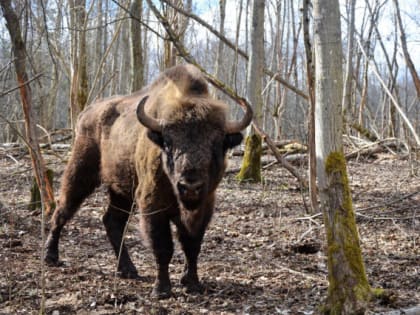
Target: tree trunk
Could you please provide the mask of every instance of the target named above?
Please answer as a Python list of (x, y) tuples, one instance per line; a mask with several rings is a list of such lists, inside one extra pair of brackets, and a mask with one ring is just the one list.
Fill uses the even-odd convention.
[[(262, 125), (262, 109), (263, 105), (262, 92), (262, 83), (264, 64), (264, 16), (265, 0), (254, 0), (252, 7), (252, 21), (250, 45), (250, 55), (248, 63), (247, 88), (248, 97), (254, 108), (255, 118), (258, 125)], [(242, 163), (241, 169), (236, 178), (241, 181), (250, 181), (261, 182), (261, 152), (262, 140), (260, 136), (256, 134), (254, 130), (250, 127), (245, 144), (245, 154)]]
[[(103, 1), (99, 1), (96, 3), (97, 9), (97, 15), (96, 20), (97, 18), (95, 45), (95, 50), (93, 58), (94, 62), (93, 61), (94, 65), (93, 69), (99, 69), (101, 66), (101, 58), (104, 52), (104, 46), (103, 41), (104, 37), (103, 32), (104, 34), (104, 14), (106, 17), (107, 13), (103, 11)], [(101, 90), (100, 89), (104, 81), (104, 76), (102, 75), (99, 80), (98, 84), (99, 88), (96, 90)], [(97, 93), (97, 97), (104, 97), (103, 93), (99, 92), (99, 93), (95, 90), (93, 93)], [(101, 72), (103, 74), (105, 71)]]
[(309, 192), (312, 212), (318, 212), (319, 207), (317, 198), (316, 175), (316, 165), (315, 142), (315, 87), (314, 83), (315, 79), (315, 68), (313, 62), (313, 53), (309, 31), (309, 0), (304, 0), (302, 6), (302, 19), (306, 60), (306, 71), (308, 90), (309, 97), (308, 128), (308, 139), (309, 157), (308, 161), (309, 185)]
[[(216, 59), (215, 70), (215, 76), (223, 81), (220, 75), (221, 71), (223, 65), (222, 64), (225, 59), (226, 59), (224, 55), (223, 56), (224, 45), (222, 41), (219, 41)], [(219, 26), (219, 33), (224, 36), (225, 34), (224, 29), (226, 4), (226, 0), (219, 0), (220, 19)]]
[[(132, 18), (130, 21), (131, 23), (131, 34), (130, 38), (132, 55), (131, 53), (131, 93), (141, 89), (144, 85), (144, 61), (143, 57), (142, 36), (142, 28), (140, 22), (137, 20)], [(132, 0), (131, 7), (130, 11), (131, 15), (139, 19), (143, 18), (142, 17), (142, 0)]]
[(29, 84), (26, 84), (28, 77), (26, 70), (26, 51), (25, 44), (22, 38), (20, 25), (16, 13), (13, 11), (10, 0), (1, 1), (1, 5), (6, 21), (6, 25), (10, 35), (14, 57), (14, 64), (18, 82), (20, 86), (20, 91), (23, 110), (25, 118), (25, 122), (26, 138), (37, 183), (40, 188), (44, 209), (47, 215), (55, 205), (52, 186), (46, 174), (45, 164), (38, 144), (37, 131), (32, 108), (32, 93)]
[(316, 77), (316, 89), (315, 93), (316, 107), (316, 119), (315, 123), (316, 133), (317, 170), (320, 198), (327, 238), (328, 272), (329, 286), (325, 309), (326, 314), (363, 314), (371, 295), (371, 291), (364, 268), (353, 208), (342, 143), (343, 126), (341, 105), (342, 101), (343, 85), (341, 34), (339, 4), (338, 0), (314, 0), (314, 38)]
[(351, 117), (352, 111), (351, 101), (352, 99), (353, 62), (354, 33), (355, 29), (355, 8), (356, 0), (347, 0), (348, 12), (349, 19), (348, 20), (348, 38), (347, 49), (346, 64), (344, 81), (344, 85), (342, 107), (346, 123), (349, 122), (354, 118)]
[[(370, 59), (366, 58), (364, 63), (362, 75), (362, 89), (360, 93), (359, 109), (358, 116), (358, 128), (354, 128), (359, 130), (358, 135), (359, 137), (364, 136), (365, 132), (362, 132), (363, 129), (367, 130), (369, 125), (365, 124), (364, 113), (367, 106), (369, 97), (368, 97), (370, 85), (369, 82), (369, 60)], [(367, 29), (367, 35), (365, 35), (364, 44), (367, 52), (371, 51), (372, 44), (372, 40), (373, 30), (377, 31), (377, 26), (376, 28), (379, 12), (379, 6), (374, 6), (373, 10), (368, 2), (366, 2), (367, 6), (367, 10), (369, 10), (369, 27), (365, 27), (359, 31), (360, 33)], [(363, 53), (358, 48), (358, 66), (363, 61), (362, 57)], [(356, 68), (359, 69), (360, 65)], [(358, 73), (358, 71), (355, 72)]]
[[(38, 209), (42, 209), (42, 204), (41, 191), (37, 182), (36, 177), (34, 177), (32, 183), (30, 191), (30, 201), (28, 205), (29, 210), (34, 211)], [(54, 174), (53, 170), (49, 169), (46, 170), (46, 175), (49, 182), (50, 183), (54, 182), (53, 181)]]
[(405, 32), (402, 24), (401, 13), (400, 15), (399, 5), (397, 0), (393, 0), (397, 18), (397, 22), (400, 33), (400, 37), (401, 45), (406, 63), (411, 75), (416, 89), (418, 99), (419, 97), (420, 99), (420, 79), (418, 75), (413, 62), (408, 51), (406, 40)]
[(86, 104), (88, 95), (87, 63), (86, 38), (86, 17), (85, 0), (74, 0), (69, 1), (71, 14), (70, 15), (70, 22), (72, 30), (72, 45), (71, 49), (72, 69), (71, 81), (70, 100), (70, 111), (71, 123), (73, 130), (75, 125), (78, 114), (82, 111)]
[[(26, 51), (25, 44), (22, 38), (21, 30), (18, 18), (12, 7), (10, 0), (2, 0), (0, 3), (6, 22), (6, 26), (9, 32), (12, 44), (12, 48), (14, 56), (14, 64), (20, 91), (22, 104), (25, 120), (26, 140), (30, 154), (34, 175), (41, 193), (42, 208), (41, 215), (41, 240), (43, 245), (45, 238), (45, 215), (49, 213), (55, 205), (53, 192), (51, 184), (47, 177), (45, 165), (39, 146), (37, 135), (36, 124), (33, 117), (32, 102), (32, 95), (28, 80), (26, 69)], [(46, 285), (45, 276), (45, 266), (42, 259), (41, 266), (41, 298), (40, 313), (45, 313), (45, 289)], [(44, 257), (44, 247), (41, 245), (41, 257)]]
[(119, 86), (118, 93), (123, 94), (128, 94), (131, 89), (131, 84), (127, 77), (131, 70), (131, 63), (130, 38), (129, 21), (124, 21), (122, 25), (121, 32), (119, 37), (120, 41), (119, 47), (120, 45), (120, 67), (118, 79), (120, 81), (118, 82)]
[(237, 21), (235, 33), (235, 40), (234, 47), (233, 49), (235, 53), (234, 56), (234, 61), (232, 64), (230, 72), (231, 74), (228, 82), (229, 82), (230, 86), (235, 86), (237, 81), (238, 66), (239, 60), (239, 45), (240, 27), (242, 19), (243, 5), (243, 0), (239, 0), (238, 7), (239, 11), (237, 17)]
[[(177, 35), (181, 38), (183, 36), (183, 32), (181, 23), (181, 19), (180, 15), (175, 9), (168, 5), (164, 6), (164, 15), (166, 19), (172, 25), (173, 29)], [(173, 44), (170, 40), (164, 40), (164, 49), (163, 70), (176, 65), (177, 64), (176, 55), (176, 49)], [(175, 7), (182, 7), (183, 5), (182, 0), (168, 0), (163, 2), (169, 2)]]
[[(226, 59), (226, 58), (223, 53), (224, 51), (224, 45), (223, 41), (220, 40), (218, 44), (218, 48), (216, 57), (215, 70), (215, 77), (222, 81), (226, 81), (225, 78), (225, 71), (222, 71), (223, 67), (223, 63)], [(223, 36), (225, 35), (224, 26), (225, 22), (226, 10), (226, 0), (219, 0), (220, 19), (219, 26), (219, 33)], [(221, 93), (220, 92), (216, 90), (214, 95), (218, 98), (222, 97)]]

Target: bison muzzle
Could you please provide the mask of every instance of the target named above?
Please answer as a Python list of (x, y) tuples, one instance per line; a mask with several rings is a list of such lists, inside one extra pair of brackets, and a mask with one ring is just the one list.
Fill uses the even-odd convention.
[(206, 81), (199, 70), (190, 65), (182, 65), (168, 69), (149, 86), (129, 96), (116, 96), (98, 101), (86, 108), (80, 115), (77, 123), (75, 140), (70, 159), (63, 174), (58, 201), (58, 206), (51, 219), (51, 227), (46, 245), (46, 263), (56, 265), (59, 261), (58, 251), (60, 234), (67, 221), (73, 216), (83, 201), (100, 184), (106, 185), (109, 193), (109, 205), (103, 217), (107, 235), (118, 259), (118, 272), (122, 278), (138, 278), (138, 273), (123, 242), (123, 233), (130, 214), (136, 204), (140, 211), (140, 228), (143, 238), (153, 251), (156, 263), (157, 274), (152, 294), (160, 298), (170, 297), (171, 289), (168, 267), (173, 254), (173, 244), (170, 226), (171, 222), (177, 227), (177, 235), (185, 255), (185, 267), (181, 282), (189, 291), (200, 291), (201, 287), (197, 273), (197, 260), (206, 228), (212, 216), (215, 200), (215, 190), (222, 178), (226, 166), (225, 157), (227, 150), (239, 144), (242, 140), (241, 131), (252, 121), (252, 111), (248, 106), (241, 121), (228, 121), (226, 104), (210, 98)]

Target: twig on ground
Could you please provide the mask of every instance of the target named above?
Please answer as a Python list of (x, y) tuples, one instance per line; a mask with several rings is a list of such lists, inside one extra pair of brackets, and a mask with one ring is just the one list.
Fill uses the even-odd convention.
[(364, 219), (373, 221), (382, 220), (392, 220), (390, 221), (399, 220), (410, 220), (418, 218), (420, 218), (420, 215), (415, 216), (397, 217), (377, 217), (365, 215), (360, 213), (356, 212), (356, 216), (360, 217)]
[(389, 202), (386, 202), (381, 204), (368, 207), (356, 210), (358, 211), (356, 212), (363, 212), (369, 210), (371, 210), (377, 208), (389, 206), (396, 203), (420, 193), (420, 187), (417, 187), (418, 190), (412, 193), (410, 193), (399, 198), (393, 200)]

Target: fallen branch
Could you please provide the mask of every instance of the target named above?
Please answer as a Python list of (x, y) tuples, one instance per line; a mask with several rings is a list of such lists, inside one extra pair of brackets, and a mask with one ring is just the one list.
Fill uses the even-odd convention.
[[(373, 143), (370, 143), (352, 152), (345, 155), (346, 159), (355, 158), (355, 157), (364, 156), (369, 156), (378, 153), (384, 152), (388, 150), (389, 151), (390, 151), (389, 147), (393, 147), (398, 148), (400, 141), (397, 139), (385, 139), (383, 140), (377, 141)], [(395, 152), (390, 152), (393, 153)]]
[[(297, 153), (302, 153), (307, 151), (307, 146), (300, 143), (295, 140), (284, 140), (282, 141), (273, 141), (275, 145), (281, 152), (282, 153), (292, 154)], [(243, 148), (239, 148), (232, 151), (232, 156), (243, 156), (244, 152)], [(263, 144), (262, 145), (262, 152), (266, 154), (266, 151), (270, 149), (268, 145), (265, 143)]]
[(403, 217), (386, 217), (382, 216), (378, 217), (370, 216), (356, 212), (356, 216), (359, 217), (360, 217), (365, 220), (373, 221), (384, 220), (382, 221), (389, 220), (393, 221), (396, 220), (410, 220), (420, 218), (420, 215), (416, 215)]
[(397, 310), (393, 310), (388, 312), (381, 313), (384, 315), (416, 315), (420, 314), (420, 305), (415, 306), (410, 308), (406, 308)]
[[(282, 156), (277, 148), (274, 143), (268, 135), (253, 121), (252, 124), (255, 130), (267, 144), (273, 153), (275, 157), (282, 166), (288, 170), (291, 174), (297, 178), (303, 188), (309, 187), (308, 186), (308, 182), (301, 176), (296, 168), (292, 165)], [(244, 106), (246, 105), (242, 104), (240, 105)]]
[[(305, 163), (306, 163), (307, 156), (304, 154), (293, 154), (283, 157), (287, 162), (294, 163), (299, 162), (300, 164)], [(270, 160), (266, 161), (261, 161), (261, 165), (264, 170), (279, 164), (279, 160)], [(239, 166), (235, 168), (230, 168), (225, 171), (225, 174), (231, 174), (238, 173), (240, 170)]]
[(314, 276), (308, 273), (306, 273), (294, 270), (290, 268), (282, 266), (279, 266), (277, 267), (279, 271), (285, 271), (294, 275), (300, 276), (306, 279), (312, 280), (314, 281), (318, 281), (324, 284), (327, 284), (327, 281), (325, 277), (321, 276)]
[[(395, 199), (389, 202), (383, 203), (381, 204), (368, 207), (359, 209), (355, 212), (356, 216), (362, 217), (366, 219), (379, 220), (405, 220), (414, 218), (418, 218), (420, 216), (410, 216), (398, 218), (399, 217), (377, 217), (377, 218), (365, 215), (361, 213), (365, 211), (388, 206), (400, 202), (405, 199), (407, 199), (420, 193), (420, 187), (417, 187), (417, 191), (414, 192)], [(294, 219), (296, 221), (308, 220), (313, 222), (315, 218), (321, 217), (323, 213), (319, 212), (310, 216), (299, 217)]]
[(397, 198), (388, 202), (383, 203), (378, 205), (368, 207), (360, 209), (358, 209), (358, 212), (361, 212), (383, 207), (389, 206), (396, 203), (400, 202), (405, 199), (407, 199), (420, 193), (420, 187), (417, 187), (417, 191), (410, 193), (399, 198)]

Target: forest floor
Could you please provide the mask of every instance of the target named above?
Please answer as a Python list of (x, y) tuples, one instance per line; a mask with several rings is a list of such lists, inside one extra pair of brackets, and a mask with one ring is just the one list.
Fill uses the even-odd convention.
[[(295, 179), (282, 167), (275, 165), (263, 171), (264, 184), (238, 184), (232, 172), (226, 175), (220, 186), (215, 214), (205, 237), (199, 261), (199, 274), (205, 287), (205, 293), (196, 295), (187, 294), (178, 283), (182, 271), (183, 257), (178, 243), (170, 267), (170, 273), (173, 285), (173, 296), (165, 301), (150, 299), (154, 276), (154, 264), (151, 252), (143, 246), (137, 226), (138, 216), (132, 217), (126, 238), (128, 247), (142, 280), (123, 280), (115, 276), (116, 259), (107, 240), (101, 219), (107, 199), (104, 188), (99, 189), (83, 204), (82, 208), (64, 230), (60, 244), (62, 267), (45, 267), (45, 302), (47, 314), (306, 314), (316, 314), (327, 293), (327, 273), (324, 230), (321, 215), (308, 216), (302, 199), (307, 199), (307, 192), (302, 193)], [(387, 292), (381, 299), (374, 301), (368, 314), (378, 314), (410, 308), (420, 304), (420, 189), (419, 164), (415, 165), (417, 176), (412, 175), (412, 168), (408, 160), (398, 159), (388, 154), (381, 154), (366, 160), (349, 160), (348, 168), (367, 275), (372, 288), (384, 288)], [(32, 182), (29, 155), (0, 148), (0, 199), (6, 206), (0, 209), (0, 314), (39, 314), (41, 300), (41, 215), (28, 210), (29, 190)], [(66, 156), (66, 151), (55, 155), (45, 155), (48, 164), (56, 173), (54, 184), (56, 190), (65, 164), (60, 158)], [(231, 159), (230, 168), (239, 167), (240, 157)]]

